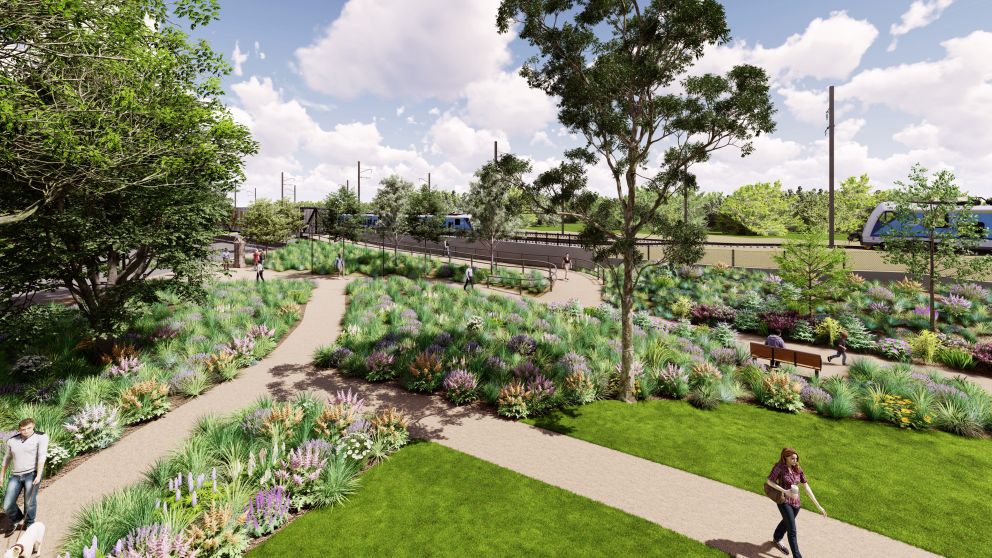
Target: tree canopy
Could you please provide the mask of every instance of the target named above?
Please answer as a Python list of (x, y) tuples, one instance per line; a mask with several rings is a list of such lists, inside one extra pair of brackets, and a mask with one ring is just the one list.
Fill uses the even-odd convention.
[(0, 146), (0, 215), (19, 222), (0, 226), (0, 299), (44, 287), (65, 286), (94, 326), (113, 329), (128, 301), (154, 291), (144, 280), (156, 269), (169, 268), (174, 274), (167, 282), (195, 293), (209, 265), (209, 244), (228, 211), (225, 197), (243, 177), (243, 157), (258, 150), (247, 129), (236, 123), (220, 101), (219, 79), (229, 67), (205, 42), (192, 42), (185, 32), (217, 17), (215, 0), (82, 0), (71, 2), (8, 0), (0, 12)]
[[(675, 192), (696, 190), (691, 165), (707, 160), (712, 151), (734, 145), (745, 155), (753, 151), (752, 137), (774, 130), (767, 74), (751, 64), (736, 66), (725, 75), (686, 75), (707, 46), (724, 44), (731, 38), (723, 7), (717, 0), (574, 0), (502, 0), (496, 19), (499, 32), (515, 31), (537, 51), (521, 70), (529, 85), (559, 99), (558, 121), (586, 141), (585, 147), (568, 152), (564, 163), (539, 177), (530, 190), (536, 200), (548, 200), (542, 211), (571, 215), (586, 224), (580, 238), (600, 262), (609, 265), (613, 258), (621, 260), (622, 372), (623, 399), (633, 401), (632, 350), (633, 291), (639, 274), (634, 269), (644, 258), (636, 246), (637, 233), (656, 224), (658, 209)], [(586, 190), (585, 168), (598, 162), (606, 167), (614, 181), (618, 219), (608, 215)], [(650, 168), (657, 160), (651, 153), (665, 149), (658, 168)]]
[(414, 184), (396, 175), (391, 175), (380, 181), (380, 187), (372, 203), (378, 217), (376, 228), (379, 233), (392, 239), (394, 244), (394, 254), (398, 249), (399, 236), (408, 233), (410, 202), (411, 197), (414, 191)]
[(293, 235), (299, 232), (303, 226), (301, 211), (292, 202), (283, 199), (274, 201), (266, 199), (260, 199), (251, 204), (248, 208), (244, 220), (244, 235), (258, 243), (268, 245), (286, 242)]
[(499, 241), (512, 235), (521, 224), (525, 203), (523, 196), (524, 183), (523, 175), (531, 170), (530, 163), (507, 153), (494, 162), (490, 160), (475, 173), (476, 180), (470, 183), (470, 188), (464, 202), (472, 215), (473, 228), (470, 237), (481, 242), (489, 249), (491, 269), (495, 269), (495, 251)]
[(782, 253), (772, 256), (779, 266), (779, 274), (784, 281), (796, 287), (797, 298), (789, 302), (801, 304), (808, 316), (812, 317), (818, 305), (832, 296), (835, 290), (848, 277), (844, 268), (846, 257), (843, 249), (827, 247), (827, 232), (821, 227), (809, 228), (800, 239), (786, 242)]

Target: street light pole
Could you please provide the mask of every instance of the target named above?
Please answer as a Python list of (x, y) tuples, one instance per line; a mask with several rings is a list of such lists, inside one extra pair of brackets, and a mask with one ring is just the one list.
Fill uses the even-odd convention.
[(357, 185), (357, 198), (358, 196), (359, 208), (361, 203), (361, 191), (360, 187), (361, 183), (361, 163), (362, 162), (358, 161)]
[(280, 188), (281, 186), (280, 200), (284, 200), (284, 172), (280, 172)]
[(828, 224), (829, 234), (828, 245), (832, 248), (835, 244), (835, 226), (834, 171), (834, 110), (834, 86), (829, 86), (829, 122), (828, 126), (829, 134), (829, 189), (828, 202), (829, 206), (828, 217)]

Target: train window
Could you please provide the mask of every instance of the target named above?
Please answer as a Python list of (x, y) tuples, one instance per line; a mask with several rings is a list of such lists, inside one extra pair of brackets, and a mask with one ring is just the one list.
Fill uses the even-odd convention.
[(460, 218), (455, 218), (454, 223), (456, 224), (454, 225), (459, 225), (461, 220)]
[(895, 213), (891, 211), (885, 211), (879, 216), (878, 221), (883, 224), (888, 224), (893, 221), (895, 217)]

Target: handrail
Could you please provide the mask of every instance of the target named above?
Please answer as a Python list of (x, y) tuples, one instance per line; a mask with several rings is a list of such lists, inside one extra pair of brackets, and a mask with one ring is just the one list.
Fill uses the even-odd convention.
[[(421, 245), (405, 243), (394, 244), (379, 243), (366, 240), (347, 240), (352, 244), (383, 249), (392, 248), (406, 252), (422, 254), (432, 257), (436, 256), (441, 259), (447, 257), (450, 266), (452, 258), (468, 262), (470, 266), (475, 267), (482, 262), (489, 263), (489, 258), (480, 258), (475, 252), (469, 253), (453, 249), (449, 251), (439, 248), (432, 248)], [(508, 259), (519, 263), (521, 274), (521, 291), (525, 281), (532, 281), (526, 276), (525, 268), (547, 268), (547, 278), (549, 282), (549, 290), (553, 290), (555, 282), (558, 278), (558, 267), (550, 261), (550, 256), (545, 260), (538, 260), (527, 258), (514, 257), (500, 256), (497, 250), (494, 262), (496, 266), (496, 273), (488, 276), (490, 278), (502, 278), (507, 277), (498, 274), (501, 263), (505, 264)], [(322, 235), (316, 235), (319, 240), (323, 240)], [(509, 269), (509, 265), (503, 265), (503, 269)], [(326, 242), (337, 242), (328, 238)], [(518, 264), (513, 264), (514, 269)]]

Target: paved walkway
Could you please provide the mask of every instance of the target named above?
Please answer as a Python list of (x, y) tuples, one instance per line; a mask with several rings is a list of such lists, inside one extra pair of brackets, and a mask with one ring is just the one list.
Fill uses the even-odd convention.
[[(109, 493), (139, 481), (156, 461), (178, 447), (203, 415), (231, 413), (267, 393), (280, 399), (305, 390), (327, 395), (349, 387), (361, 393), (373, 407), (397, 406), (411, 416), (411, 433), (639, 516), (739, 557), (778, 556), (766, 541), (778, 519), (777, 510), (764, 497), (659, 464), (517, 422), (500, 419), (483, 407), (454, 408), (440, 397), (411, 394), (394, 385), (371, 384), (313, 368), (310, 364), (313, 349), (337, 338), (345, 306), (344, 290), (350, 279), (317, 278), (318, 285), (298, 327), (262, 362), (244, 370), (236, 380), (220, 385), (128, 435), (112, 447), (98, 453), (42, 491), (39, 497), (40, 518), (47, 523), (49, 540), (54, 543), (64, 536), (75, 513)], [(869, 531), (809, 513), (799, 522), (805, 556), (934, 556), (929, 553)], [(55, 555), (56, 543), (47, 547), (47, 556)], [(270, 276), (309, 275), (289, 272)], [(238, 271), (235, 276), (248, 275), (249, 271)]]

